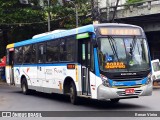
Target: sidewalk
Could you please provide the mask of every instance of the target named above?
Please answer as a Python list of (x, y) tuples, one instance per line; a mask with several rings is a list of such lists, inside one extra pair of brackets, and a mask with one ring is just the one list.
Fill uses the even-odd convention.
[(6, 81), (2, 80), (0, 80), (0, 85), (7, 85)]

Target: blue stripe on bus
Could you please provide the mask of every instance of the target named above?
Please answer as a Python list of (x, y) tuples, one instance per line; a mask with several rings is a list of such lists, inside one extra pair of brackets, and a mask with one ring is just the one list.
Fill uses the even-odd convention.
[(126, 78), (126, 81), (114, 81), (110, 79), (109, 80), (110, 85), (113, 86), (130, 86), (141, 85), (146, 84), (146, 83), (148, 79), (147, 77), (141, 80), (129, 80), (128, 78), (128, 82)]
[(41, 42), (50, 40), (58, 38), (60, 38), (72, 35), (83, 33), (90, 32), (94, 32), (94, 26), (92, 25), (89, 25), (85, 26), (69, 30), (63, 31), (64, 32), (55, 33), (41, 37), (37, 38), (35, 38), (23, 41), (15, 43), (15, 47), (17, 47), (30, 44)]
[(59, 63), (53, 64), (49, 64), (45, 63), (47, 64), (28, 64), (18, 65), (14, 65), (14, 67), (28, 67), (41, 66), (67, 66), (67, 64), (72, 64), (81, 65), (78, 63)]
[(100, 77), (100, 73), (99, 69), (98, 58), (97, 50), (98, 49), (94, 48), (94, 56), (95, 68), (95, 72), (96, 76)]

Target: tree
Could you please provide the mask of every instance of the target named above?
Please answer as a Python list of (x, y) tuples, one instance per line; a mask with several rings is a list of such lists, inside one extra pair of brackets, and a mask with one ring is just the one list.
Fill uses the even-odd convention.
[(127, 4), (131, 4), (143, 1), (144, 0), (127, 0), (126, 2)]
[[(65, 0), (63, 1), (64, 5), (62, 5), (58, 2), (59, 1), (55, 2), (57, 0), (53, 0), (54, 2), (52, 2), (51, 13), (52, 13), (51, 18), (53, 20), (58, 20), (60, 25), (59, 27), (62, 28), (74, 28), (76, 27), (75, 6), (69, 2), (65, 2)], [(90, 23), (91, 23), (91, 18), (86, 16), (91, 12), (91, 5), (89, 1), (87, 0), (77, 0), (73, 1), (76, 6), (77, 6), (79, 18), (78, 23), (79, 21), (79, 26), (84, 25)]]
[[(0, 59), (5, 53), (6, 44), (13, 43), (27, 39), (30, 39), (33, 35), (45, 32), (47, 32), (47, 22), (48, 14), (47, 14), (49, 11), (51, 18), (51, 30), (53, 30), (61, 28), (65, 29), (68, 28), (75, 28), (76, 23), (75, 16), (75, 6), (72, 5), (74, 4), (67, 3), (63, 0), (64, 5), (60, 4), (58, 0), (50, 0), (50, 6), (48, 6), (46, 2), (44, 2), (45, 6), (40, 6), (40, 0), (28, 0), (30, 4), (22, 4), (17, 0), (0, 0), (0, 29), (2, 29), (3, 33), (3, 38), (0, 42)], [(91, 23), (91, 18), (86, 16), (90, 13), (91, 9), (91, 5), (90, 5), (88, 0), (74, 0), (75, 4), (77, 5), (79, 17), (79, 26)]]
[(2, 38), (0, 41), (0, 58), (5, 55), (5, 49), (7, 44), (12, 43), (26, 39), (28, 39), (32, 37), (33, 35), (41, 32), (45, 30), (44, 29), (46, 25), (39, 22), (45, 21), (45, 14), (43, 11), (37, 10), (33, 10), (31, 6), (29, 5), (24, 5), (20, 4), (19, 0), (0, 0), (0, 29), (2, 30), (3, 36), (2, 34)]

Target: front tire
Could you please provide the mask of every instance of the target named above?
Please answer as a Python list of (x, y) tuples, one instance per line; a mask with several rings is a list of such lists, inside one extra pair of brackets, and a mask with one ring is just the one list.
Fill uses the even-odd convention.
[(26, 78), (22, 78), (22, 81), (21, 86), (22, 92), (24, 95), (28, 95), (29, 93), (29, 91)]
[(73, 82), (72, 82), (70, 86), (70, 99), (71, 103), (75, 105), (78, 104), (78, 100), (76, 88)]
[(117, 99), (110, 99), (111, 103), (118, 103), (120, 99), (116, 98)]

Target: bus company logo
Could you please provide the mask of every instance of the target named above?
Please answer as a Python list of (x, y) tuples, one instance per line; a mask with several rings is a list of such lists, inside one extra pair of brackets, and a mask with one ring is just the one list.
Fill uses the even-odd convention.
[(62, 74), (63, 72), (63, 71), (56, 68), (54, 68), (54, 73), (57, 74)]
[(16, 72), (19, 76), (20, 75), (20, 71), (17, 67)]
[(136, 75), (136, 73), (121, 73), (122, 76), (129, 75)]
[(27, 72), (31, 69), (29, 68), (28, 67), (26, 72), (29, 73)]
[(20, 75), (20, 70), (17, 68), (15, 71), (15, 78), (17, 81)]

